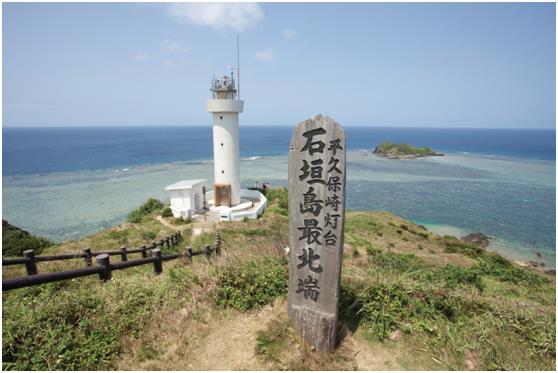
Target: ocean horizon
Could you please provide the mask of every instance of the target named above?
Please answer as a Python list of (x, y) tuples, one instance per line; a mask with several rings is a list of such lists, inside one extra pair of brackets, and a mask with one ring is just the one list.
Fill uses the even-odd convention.
[[(355, 210), (386, 210), (426, 226), (435, 232), (460, 236), (472, 232), (482, 232), (493, 238), (491, 248), (513, 259), (543, 261), (547, 267), (555, 267), (555, 130), (422, 128), (347, 127), (347, 208)], [(210, 125), (185, 127), (103, 127), (87, 128), (49, 127), (3, 128), (3, 218), (22, 228), (58, 241), (79, 238), (125, 221), (127, 213), (151, 196), (168, 202), (164, 187), (178, 180), (204, 178), (212, 185), (212, 131)], [(253, 186), (257, 182), (269, 181), (274, 186), (287, 186), (287, 158), (292, 126), (244, 126), (240, 125), (241, 181), (243, 187)], [(371, 150), (382, 141), (405, 142), (415, 146), (429, 146), (447, 156), (402, 161), (387, 160), (371, 154)]]

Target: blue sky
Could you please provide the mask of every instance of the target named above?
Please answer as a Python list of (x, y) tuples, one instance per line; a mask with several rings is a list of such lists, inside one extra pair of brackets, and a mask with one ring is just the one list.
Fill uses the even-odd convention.
[(293, 125), (318, 113), (329, 115), (347, 126), (403, 126), (513, 128), (556, 128), (555, 4), (212, 4), (41, 4), (3, 3), (3, 126), (209, 125), (211, 119), (206, 110), (211, 75), (228, 72), (227, 66), (236, 64), (236, 31), (241, 35), (241, 97), (246, 101), (241, 125)]

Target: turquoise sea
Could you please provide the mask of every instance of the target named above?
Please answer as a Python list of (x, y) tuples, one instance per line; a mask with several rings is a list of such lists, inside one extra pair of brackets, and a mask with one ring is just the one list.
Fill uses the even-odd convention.
[[(439, 233), (459, 236), (478, 231), (493, 237), (491, 248), (513, 259), (541, 261), (534, 253), (539, 251), (546, 266), (555, 268), (556, 210), (555, 130), (483, 130), (461, 129), (347, 127), (347, 208), (358, 210), (387, 210), (422, 224)], [(49, 128), (3, 129), (3, 218), (31, 232), (57, 240), (75, 239), (124, 221), (127, 213), (151, 196), (166, 200), (165, 186), (182, 179), (206, 178), (211, 185), (213, 177), (211, 127), (122, 128)], [(244, 186), (252, 186), (256, 182), (268, 181), (275, 186), (287, 184), (287, 156), (291, 127), (255, 127), (241, 126), (241, 181)], [(369, 151), (383, 140), (433, 147), (447, 156), (402, 161), (388, 160), (374, 156)]]

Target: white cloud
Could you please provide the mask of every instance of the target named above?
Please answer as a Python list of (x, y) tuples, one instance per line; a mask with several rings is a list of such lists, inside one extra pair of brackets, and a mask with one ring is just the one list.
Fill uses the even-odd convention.
[(189, 48), (183, 45), (182, 41), (166, 39), (162, 41), (162, 50), (166, 52), (170, 52), (185, 53), (189, 52)]
[(173, 19), (182, 23), (210, 27), (218, 29), (223, 29), (230, 28), (239, 32), (252, 27), (259, 21), (265, 17), (258, 3), (173, 3), (168, 6), (167, 11), (168, 15)]
[(296, 35), (296, 31), (291, 29), (283, 29), (280, 34), (285, 40), (289, 40), (295, 37)]
[(142, 52), (139, 52), (133, 56), (133, 59), (137, 61), (144, 61), (148, 59), (149, 59), (149, 57), (146, 53)]
[(175, 63), (173, 61), (169, 60), (164, 60), (162, 64), (163, 64), (164, 67), (174, 67), (175, 65)]
[(274, 48), (267, 48), (262, 50), (258, 51), (254, 54), (254, 57), (259, 60), (265, 62), (271, 62), (275, 60), (276, 59), (276, 55), (274, 50), (272, 49)]

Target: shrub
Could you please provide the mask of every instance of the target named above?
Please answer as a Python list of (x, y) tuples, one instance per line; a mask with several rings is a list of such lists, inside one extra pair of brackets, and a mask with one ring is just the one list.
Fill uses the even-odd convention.
[(527, 285), (540, 285), (548, 283), (548, 279), (526, 269), (518, 267), (503, 257), (497, 254), (491, 254), (479, 259), (479, 263), (476, 265), (476, 269), (481, 273), (495, 278), (501, 281)]
[(418, 279), (432, 283), (437, 283), (443, 280), (446, 289), (452, 289), (460, 285), (469, 285), (473, 286), (482, 292), (485, 288), (485, 285), (482, 279), (482, 273), (475, 267), (469, 268), (452, 265), (447, 265), (443, 267), (430, 268), (412, 275), (413, 278)]
[(244, 311), (272, 303), (276, 297), (286, 294), (288, 283), (288, 278), (287, 259), (283, 257), (280, 258), (268, 257), (260, 260), (229, 266), (222, 269), (217, 276), (217, 283), (218, 287), (216, 291), (215, 301), (218, 306), (223, 307), (229, 307)]
[(163, 209), (161, 214), (163, 218), (164, 217), (172, 217), (173, 215), (172, 211), (170, 207), (167, 207)]
[(128, 242), (128, 238), (130, 235), (131, 231), (128, 229), (121, 229), (119, 230), (110, 230), (107, 234), (108, 237), (113, 240), (118, 241), (119, 244), (127, 244)]
[(143, 232), (141, 233), (142, 239), (147, 240), (154, 240), (157, 236), (157, 234), (155, 232), (151, 231), (146, 231), (148, 232)]
[(164, 206), (162, 202), (154, 198), (150, 198), (142, 205), (138, 208), (129, 213), (127, 220), (131, 223), (141, 223), (145, 217), (154, 212), (163, 208)]
[(173, 224), (178, 225), (183, 225), (191, 223), (191, 218), (187, 218), (179, 217), (180, 218), (176, 218), (173, 220)]
[(100, 366), (106, 366), (112, 357), (120, 351), (119, 339), (120, 335), (119, 327), (110, 322), (105, 323), (98, 327), (94, 327), (94, 321), (98, 315), (103, 315), (103, 308), (102, 301), (94, 295), (81, 291), (79, 295), (68, 293), (64, 299), (60, 298), (57, 302), (44, 303), (35, 310), (34, 317), (21, 308), (27, 306), (20, 303), (16, 307), (11, 307), (13, 311), (23, 312), (26, 318), (32, 318), (25, 321), (12, 315), (3, 320), (3, 330), (10, 330), (3, 334), (3, 370), (93, 370)]
[(473, 243), (463, 241), (455, 239), (450, 239), (450, 241), (446, 243), (446, 247), (445, 251), (449, 253), (460, 253), (467, 256), (472, 258), (476, 258), (483, 254), (485, 250), (481, 247)]
[(23, 251), (31, 249), (35, 251), (35, 254), (40, 254), (44, 248), (54, 245), (54, 242), (42, 237), (33, 236), (26, 232), (22, 231), (11, 231), (8, 233), (3, 230), (2, 245), (2, 256), (22, 256)]
[(484, 282), (483, 284), (481, 273), (474, 268), (467, 268), (459, 266), (447, 265), (444, 269), (443, 273), (446, 286), (451, 288), (456, 286), (460, 284), (469, 284), (476, 287), (478, 290), (483, 291), (485, 287)]
[(358, 293), (358, 301), (362, 306), (360, 310), (363, 320), (367, 321), (371, 326), (372, 330), (377, 337), (382, 340), (388, 337), (391, 331), (395, 330), (403, 320), (406, 308), (410, 301), (408, 292), (398, 285), (394, 284), (375, 284)]

